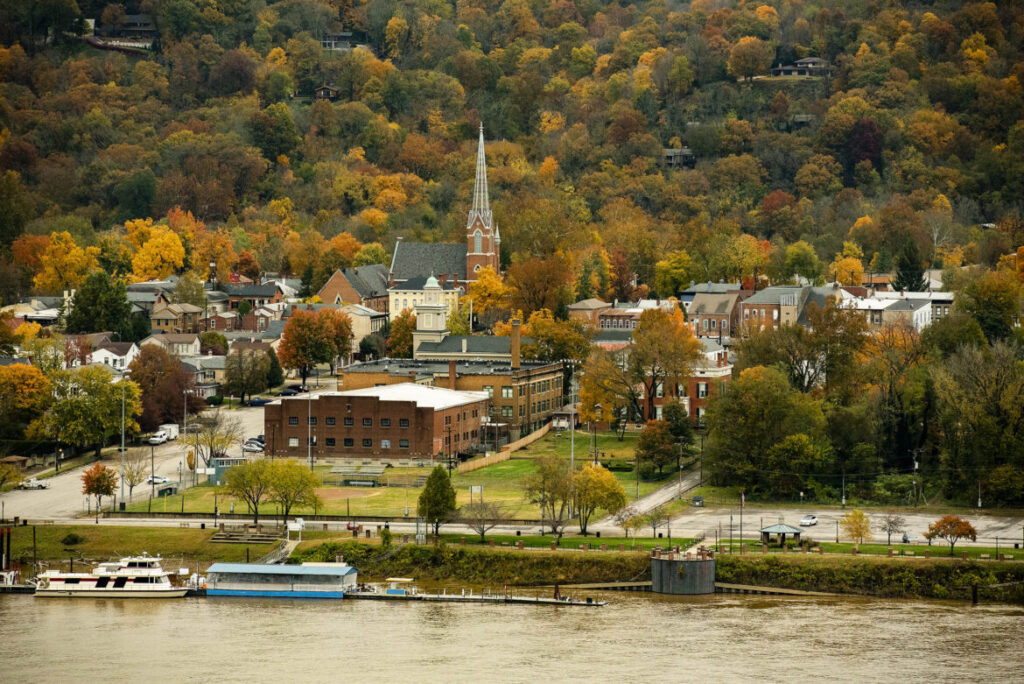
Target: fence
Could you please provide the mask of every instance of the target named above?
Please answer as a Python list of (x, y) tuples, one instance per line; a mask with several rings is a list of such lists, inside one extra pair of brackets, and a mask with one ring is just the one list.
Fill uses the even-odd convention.
[(524, 447), (538, 440), (547, 434), (551, 428), (551, 423), (547, 423), (536, 431), (527, 435), (514, 442), (512, 442), (502, 447), (502, 451), (511, 453)]
[(503, 450), (499, 452), (492, 452), (484, 457), (470, 460), (459, 464), (456, 472), (463, 473), (470, 472), (511, 459), (511, 452)]

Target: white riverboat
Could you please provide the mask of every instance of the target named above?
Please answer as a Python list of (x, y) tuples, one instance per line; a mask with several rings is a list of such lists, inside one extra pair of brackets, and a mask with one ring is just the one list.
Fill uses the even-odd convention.
[(171, 584), (170, 573), (161, 568), (160, 559), (143, 554), (100, 564), (91, 572), (79, 573), (48, 570), (37, 577), (35, 596), (45, 596), (112, 598), (180, 598), (186, 595), (188, 588)]

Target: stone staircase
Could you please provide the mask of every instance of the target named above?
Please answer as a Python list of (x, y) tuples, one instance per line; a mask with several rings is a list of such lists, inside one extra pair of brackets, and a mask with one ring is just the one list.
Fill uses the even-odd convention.
[(230, 528), (223, 526), (214, 534), (210, 541), (216, 543), (249, 544), (262, 544), (275, 543), (281, 540), (283, 536), (283, 529), (274, 527), (265, 528), (261, 525)]

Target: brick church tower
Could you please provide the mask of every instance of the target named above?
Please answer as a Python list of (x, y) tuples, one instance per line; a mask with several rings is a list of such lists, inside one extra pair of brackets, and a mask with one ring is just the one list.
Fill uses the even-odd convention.
[(500, 235), (497, 227), (494, 223), (492, 213), (489, 206), (489, 195), (486, 168), (483, 127), (481, 122), (472, 207), (468, 217), (466, 236), (467, 242), (466, 269), (466, 277), (469, 282), (477, 279), (476, 273), (485, 266), (491, 266), (496, 273), (500, 272), (499, 260), (500, 244)]

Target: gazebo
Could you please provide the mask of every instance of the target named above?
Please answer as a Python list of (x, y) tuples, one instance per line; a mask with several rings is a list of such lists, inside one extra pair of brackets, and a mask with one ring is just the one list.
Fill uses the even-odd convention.
[(776, 535), (779, 545), (784, 545), (787, 535), (792, 536), (796, 542), (799, 542), (802, 531), (800, 528), (794, 527), (780, 522), (780, 523), (767, 526), (761, 529), (761, 540), (762, 544), (769, 544), (771, 535)]

